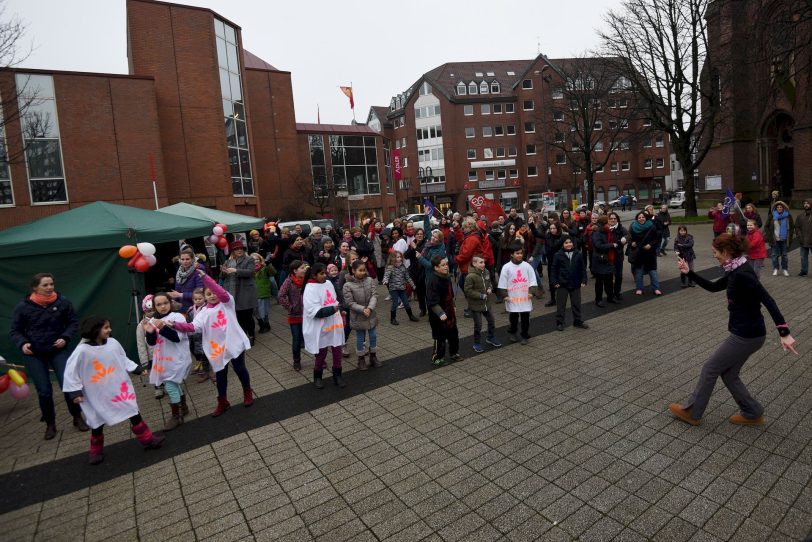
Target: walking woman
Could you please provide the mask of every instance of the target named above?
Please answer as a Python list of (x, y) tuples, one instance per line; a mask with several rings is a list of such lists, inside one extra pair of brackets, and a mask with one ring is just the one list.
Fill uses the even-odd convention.
[[(19, 303), (14, 310), (10, 334), (11, 339), (26, 357), (26, 369), (37, 390), (42, 419), (46, 424), (45, 440), (51, 440), (56, 436), (55, 413), (52, 386), (49, 375), (49, 369), (53, 369), (61, 389), (66, 366), (69, 355), (67, 344), (76, 333), (78, 320), (71, 301), (55, 291), (53, 274), (47, 273), (39, 273), (34, 275), (30, 283), (32, 292)], [(83, 419), (79, 405), (74, 403), (67, 393), (63, 393), (68, 409), (73, 418), (73, 425), (80, 431), (89, 431), (88, 427)]]
[(772, 317), (779, 335), (781, 347), (796, 354), (796, 343), (776, 303), (759, 281), (746, 258), (747, 242), (744, 237), (723, 233), (716, 237), (712, 244), (714, 256), (726, 272), (722, 277), (714, 281), (706, 280), (689, 269), (688, 263), (683, 259), (679, 258), (679, 270), (704, 289), (713, 292), (726, 290), (729, 318), (728, 329), (730, 334), (711, 357), (704, 364), (694, 392), (685, 404), (672, 403), (669, 408), (672, 413), (683, 421), (692, 425), (698, 425), (707, 406), (716, 382), (720, 376), (739, 407), (740, 413), (728, 418), (731, 423), (742, 425), (764, 425), (763, 407), (749, 392), (740, 378), (739, 374), (746, 360), (763, 346), (766, 338), (766, 328), (760, 308), (763, 303)]

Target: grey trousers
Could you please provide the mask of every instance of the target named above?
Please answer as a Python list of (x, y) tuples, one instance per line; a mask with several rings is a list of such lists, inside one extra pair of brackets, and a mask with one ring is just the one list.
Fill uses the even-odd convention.
[(557, 305), (556, 320), (556, 324), (563, 324), (565, 320), (565, 313), (567, 302), (567, 298), (569, 297), (571, 304), (574, 322), (582, 322), (581, 307), (581, 288), (569, 289), (562, 287), (555, 289), (556, 301)]
[(692, 408), (691, 415), (694, 419), (700, 419), (704, 413), (711, 396), (717, 380), (720, 376), (739, 407), (743, 416), (747, 418), (756, 418), (762, 415), (764, 410), (762, 406), (749, 392), (739, 376), (741, 369), (748, 358), (763, 346), (767, 336), (752, 338), (745, 338), (730, 334), (703, 366), (695, 389), (688, 401), (684, 404), (684, 408)]

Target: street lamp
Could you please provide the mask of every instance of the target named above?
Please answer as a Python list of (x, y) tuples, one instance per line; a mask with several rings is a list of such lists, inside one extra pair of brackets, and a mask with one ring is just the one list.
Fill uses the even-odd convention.
[[(428, 197), (428, 184), (433, 178), (433, 172), (430, 166), (424, 167), (418, 167), (418, 177), (420, 189), (421, 196), (425, 195), (425, 197)], [(426, 186), (425, 191), (422, 187)]]
[[(348, 187), (345, 180), (339, 175), (334, 174), (333, 177), (332, 187), (336, 197), (341, 199), (341, 197), (346, 198), (347, 202), (348, 221), (347, 226), (351, 228), (352, 224), (350, 202)], [(337, 184), (336, 180), (337, 181), (345, 181), (345, 184)]]

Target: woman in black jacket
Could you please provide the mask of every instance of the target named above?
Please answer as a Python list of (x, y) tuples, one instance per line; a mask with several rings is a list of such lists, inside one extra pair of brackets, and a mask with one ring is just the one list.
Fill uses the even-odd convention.
[[(45, 440), (53, 439), (56, 434), (55, 415), (52, 386), (49, 376), (49, 368), (53, 369), (61, 389), (68, 356), (67, 344), (75, 334), (78, 320), (71, 302), (55, 290), (53, 275), (49, 273), (40, 273), (33, 276), (30, 284), (32, 293), (21, 301), (14, 310), (10, 334), (11, 339), (26, 357), (27, 374), (33, 382), (37, 390), (42, 419), (46, 424)], [(82, 417), (80, 408), (65, 392), (64, 396), (69, 411), (73, 417), (73, 424), (79, 431), (88, 431), (88, 427)]]
[(785, 320), (773, 299), (762, 285), (746, 258), (747, 242), (745, 238), (727, 233), (722, 233), (712, 243), (714, 256), (725, 271), (725, 276), (712, 282), (692, 272), (684, 259), (679, 259), (679, 270), (703, 288), (711, 292), (726, 291), (726, 299), (729, 312), (728, 337), (705, 363), (694, 391), (688, 401), (682, 405), (673, 402), (669, 407), (670, 411), (680, 419), (692, 425), (698, 425), (708, 403), (717, 379), (720, 376), (739, 407), (740, 413), (729, 418), (729, 422), (740, 425), (762, 425), (764, 421), (762, 405), (751, 395), (738, 375), (746, 360), (763, 346), (766, 338), (766, 329), (761, 310), (762, 304), (766, 307), (772, 318), (779, 334), (781, 347), (796, 354), (796, 342), (791, 335)]
[[(561, 249), (564, 238), (569, 238), (568, 234), (562, 233), (561, 226), (557, 221), (549, 224), (548, 230), (544, 238), (545, 254), (548, 267), (548, 272), (549, 292), (555, 292), (551, 274), (551, 267), (555, 254)], [(551, 293), (551, 299), (544, 305), (548, 307), (555, 306), (556, 302), (553, 295)]]
[(426, 302), (426, 282), (425, 267), (419, 262), (419, 257), (426, 244), (425, 233), (423, 229), (417, 229), (413, 240), (404, 255), (409, 262), (409, 274), (415, 284), (415, 295), (417, 299), (420, 311), (419, 316), (421, 317), (425, 316), (427, 311)]
[(608, 303), (618, 303), (614, 298), (614, 289), (613, 284), (615, 251), (620, 244), (618, 239), (614, 238), (615, 232), (608, 227), (608, 216), (600, 216), (591, 236), (592, 252), (592, 272), (595, 277), (595, 304), (599, 307), (606, 307), (602, 299), (605, 291)]
[(614, 239), (618, 243), (615, 249), (614, 260), (613, 285), (614, 299), (619, 303), (622, 299), (621, 289), (623, 277), (623, 273), (624, 251), (629, 242), (629, 233), (621, 224), (619, 215), (612, 211), (608, 216), (608, 225)]
[(652, 218), (646, 212), (638, 212), (635, 217), (635, 221), (631, 226), (631, 242), (628, 254), (636, 284), (636, 295), (643, 295), (643, 276), (646, 272), (649, 276), (653, 293), (658, 296), (662, 295), (657, 272), (657, 252), (659, 248), (660, 238)]

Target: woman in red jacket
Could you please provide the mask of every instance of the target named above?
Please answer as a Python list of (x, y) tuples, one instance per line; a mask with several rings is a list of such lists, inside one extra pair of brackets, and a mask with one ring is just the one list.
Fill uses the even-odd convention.
[(767, 257), (767, 253), (765, 241), (755, 219), (747, 219), (747, 231), (746, 236), (749, 247), (747, 257), (757, 277), (760, 278), (760, 274), (764, 261)]

